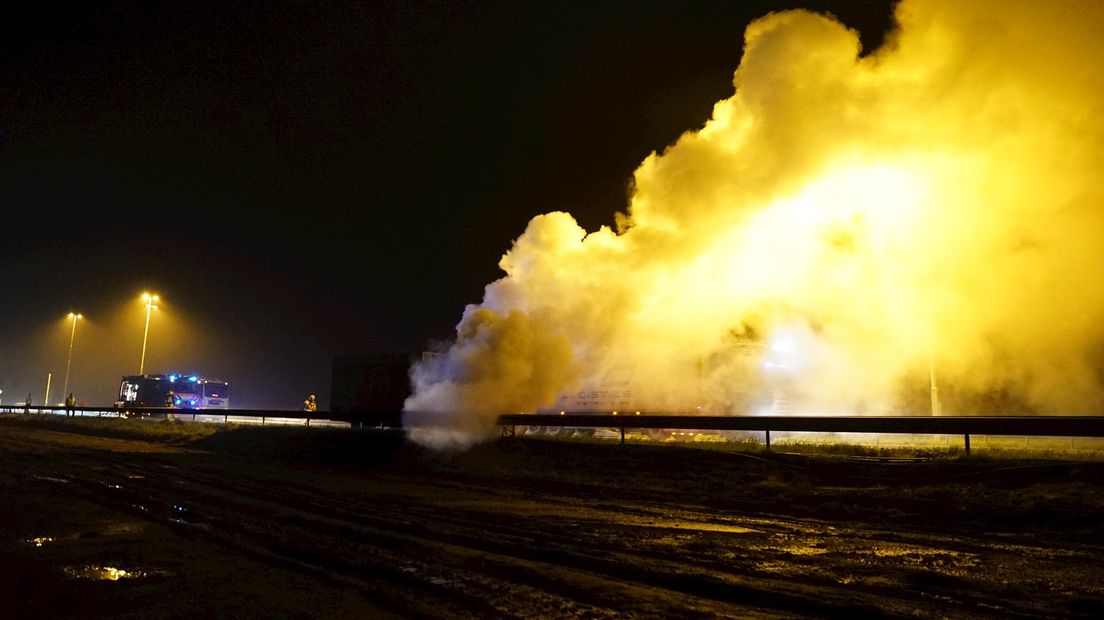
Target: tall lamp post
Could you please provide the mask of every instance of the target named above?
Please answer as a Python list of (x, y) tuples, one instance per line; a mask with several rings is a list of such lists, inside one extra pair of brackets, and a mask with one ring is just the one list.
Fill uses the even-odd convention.
[(79, 319), (83, 318), (81, 314), (70, 312), (68, 315), (72, 322), (71, 334), (68, 352), (67, 363), (63, 391), (63, 395), (68, 396), (68, 386), (73, 348), (74, 343), (76, 326)]
[(146, 302), (146, 316), (141, 358), (140, 365), (139, 375), (144, 374), (144, 363), (146, 352), (151, 313), (152, 310), (158, 307), (156, 303), (159, 299), (159, 295), (151, 295), (148, 293), (143, 293), (143, 298)]

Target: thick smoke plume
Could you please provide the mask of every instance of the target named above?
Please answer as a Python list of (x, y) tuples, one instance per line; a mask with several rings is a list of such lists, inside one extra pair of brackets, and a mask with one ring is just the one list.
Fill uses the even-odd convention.
[(711, 120), (638, 166), (627, 212), (616, 215), (617, 229), (582, 230), (567, 212), (536, 216), (499, 263), (506, 275), (486, 287), (483, 303), (466, 308), (451, 349), (413, 369), (414, 393), (405, 404), (414, 425), (438, 421), (460, 442), (489, 434), (499, 413), (561, 408), (560, 396), (617, 386), (611, 393), (636, 410), (756, 413), (748, 393), (786, 386), (786, 410), (798, 413), (928, 413), (929, 370), (938, 377), (945, 414), (1099, 412), (1104, 393), (1104, 184), (1104, 46), (1104, 3), (904, 0), (895, 9), (897, 28), (878, 51), (861, 57), (859, 36), (829, 16), (799, 10), (768, 15), (749, 25), (732, 97), (716, 103)]

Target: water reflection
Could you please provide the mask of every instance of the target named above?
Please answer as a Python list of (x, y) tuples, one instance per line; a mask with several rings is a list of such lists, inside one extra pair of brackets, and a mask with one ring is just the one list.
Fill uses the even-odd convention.
[(817, 543), (804, 545), (797, 544), (782, 546), (778, 547), (778, 550), (784, 553), (801, 556), (810, 555), (819, 555), (828, 553), (830, 551)]
[(57, 477), (42, 475), (36, 475), (31, 476), (37, 480), (53, 482), (62, 483), (67, 483), (70, 481), (67, 479)]
[(66, 567), (65, 572), (69, 577), (77, 579), (82, 579), (116, 581), (122, 579), (146, 577), (150, 574), (148, 572), (135, 570), (129, 571), (114, 567), (94, 565), (80, 567)]

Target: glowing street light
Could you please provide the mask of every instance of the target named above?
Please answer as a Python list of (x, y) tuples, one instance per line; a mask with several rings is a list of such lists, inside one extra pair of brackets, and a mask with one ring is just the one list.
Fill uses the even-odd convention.
[(68, 387), (72, 355), (75, 336), (76, 325), (78, 320), (83, 318), (81, 314), (71, 312), (67, 315), (72, 321), (71, 335), (69, 345), (66, 369), (63, 391), (64, 396), (68, 394)]
[(144, 363), (146, 352), (151, 313), (152, 310), (158, 307), (156, 303), (159, 299), (159, 295), (152, 295), (148, 293), (143, 293), (142, 299), (146, 301), (146, 317), (139, 374), (140, 375), (144, 374)]

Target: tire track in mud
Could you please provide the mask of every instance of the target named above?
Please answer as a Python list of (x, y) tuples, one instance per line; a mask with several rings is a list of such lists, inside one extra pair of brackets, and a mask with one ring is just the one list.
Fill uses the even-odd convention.
[[(175, 458), (127, 456), (88, 452), (65, 468), (86, 499), (147, 519), (172, 522), (181, 532), (208, 538), (271, 563), (287, 565), (356, 588), (374, 600), (409, 617), (569, 616), (707, 617), (881, 615), (946, 615), (984, 617), (993, 615), (1047, 617), (1046, 609), (1008, 607), (999, 592), (982, 590), (970, 598), (952, 595), (964, 582), (952, 575), (941, 582), (925, 569), (896, 570), (897, 580), (858, 579), (844, 588), (828, 567), (817, 568), (821, 556), (855, 554), (854, 564), (864, 564), (856, 548), (912, 544), (913, 555), (923, 558), (934, 542), (961, 554), (993, 551), (985, 540), (854, 529), (805, 520), (725, 515), (724, 523), (750, 532), (702, 531), (700, 525), (717, 525), (717, 515), (652, 503), (612, 503), (594, 492), (586, 498), (503, 489), (446, 481), (375, 475), (366, 486), (339, 480), (349, 491), (324, 490), (253, 472), (228, 480), (225, 469)], [(827, 539), (848, 540), (853, 551), (814, 547)], [(857, 577), (877, 577), (881, 566), (875, 562)]]
[[(575, 528), (557, 535), (557, 527), (518, 527), (513, 519), (488, 522), (482, 513), (405, 503), (401, 508), (382, 509), (359, 502), (242, 480), (226, 481), (218, 471), (177, 470), (167, 472), (163, 466), (122, 465), (100, 456), (99, 462), (113, 464), (125, 471), (143, 471), (147, 484), (139, 495), (108, 494), (106, 502), (145, 518), (166, 518), (262, 557), (338, 576), (357, 575), (360, 581), (384, 580), (388, 590), (395, 586), (461, 599), (463, 614), (484, 614), (487, 585), (506, 584), (508, 593), (518, 588), (539, 590), (564, 599), (543, 606), (561, 610), (582, 603), (621, 615), (635, 604), (641, 616), (671, 616), (673, 610), (698, 608), (708, 615), (748, 615), (747, 603), (767, 609), (800, 613), (859, 610), (878, 615), (877, 608), (864, 608), (846, 600), (826, 604), (806, 596), (796, 596), (746, 577), (739, 583), (710, 576), (692, 563), (626, 556), (624, 552), (582, 553)], [(118, 483), (102, 480), (82, 480), (87, 500), (105, 503), (103, 491)], [(518, 602), (511, 596), (493, 606), (499, 611), (516, 608)], [(352, 541), (371, 553), (342, 553)], [(481, 591), (464, 596), (466, 588), (456, 588), (472, 581)], [(202, 515), (202, 520), (184, 523), (180, 514)], [(135, 509), (137, 499), (162, 510)], [(636, 567), (634, 575), (626, 575), (625, 560)], [(434, 603), (431, 615), (440, 616), (442, 602)], [(202, 509), (182, 507), (189, 503)], [(730, 609), (739, 602), (739, 612)], [(422, 514), (410, 512), (416, 506)]]

